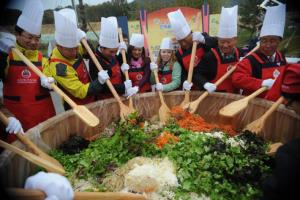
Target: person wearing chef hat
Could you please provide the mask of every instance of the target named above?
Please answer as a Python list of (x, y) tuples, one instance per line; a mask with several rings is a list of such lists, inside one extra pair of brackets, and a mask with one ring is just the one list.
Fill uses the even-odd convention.
[[(6, 32), (0, 32), (0, 47), (1, 51), (0, 60), (1, 65), (0, 70), (0, 77), (3, 81), (3, 104), (18, 120), (11, 118), (15, 124), (19, 121), (22, 125), (24, 130), (25, 131), (55, 115), (55, 111), (50, 94), (49, 89), (51, 89), (51, 83), (53, 83), (53, 78), (49, 77), (38, 78), (40, 77), (33, 72), (11, 48), (15, 48), (22, 52), (24, 56), (28, 59), (47, 75), (50, 75), (47, 72), (48, 61), (47, 60), (38, 49), (40, 41), (42, 20), (44, 11), (43, 6), (41, 1), (33, 0), (27, 0), (21, 14), (18, 19), (15, 28), (15, 36)], [(6, 141), (10, 142), (14, 141), (17, 137), (13, 134), (9, 134)]]
[(268, 96), (273, 96), (268, 100), (276, 101), (280, 95), (272, 95), (272, 93), (279, 90), (275, 88), (275, 85), (279, 86), (281, 85), (277, 84), (273, 85), (275, 81), (283, 71), (286, 65), (286, 60), (284, 56), (277, 50), (281, 41), (283, 37), (285, 21), (286, 9), (286, 4), (280, 4), (280, 5), (271, 7), (267, 7), (267, 9), (262, 28), (260, 34), (260, 46), (258, 50), (246, 57), (240, 62), (239, 62), (235, 71), (232, 76), (233, 85), (238, 88), (242, 89), (244, 95), (248, 95), (252, 93), (262, 87), (265, 87), (269, 90), (258, 97), (265, 98)]
[[(118, 50), (123, 49), (127, 50), (125, 42), (119, 43), (118, 32), (118, 26), (116, 17), (107, 17), (109, 18), (101, 17), (101, 29), (99, 39), (99, 45), (96, 49), (95, 54), (97, 58), (103, 69), (107, 70), (110, 78), (110, 80), (117, 92), (117, 93), (122, 94), (127, 97), (129, 97), (137, 93), (139, 90), (138, 86), (132, 87), (132, 83), (131, 80), (126, 80), (122, 73), (121, 66), (122, 61), (117, 58), (116, 54)], [(100, 95), (96, 96), (100, 99), (104, 99), (113, 97), (108, 87), (105, 85), (104, 91)], [(93, 78), (98, 70), (94, 63), (90, 61), (90, 70)]]
[(139, 88), (139, 93), (148, 92), (151, 90), (150, 81), (150, 73), (151, 75), (150, 66), (150, 58), (145, 56), (144, 41), (144, 36), (143, 34), (133, 33), (131, 36), (129, 44), (128, 53), (126, 57), (127, 61), (128, 64), (124, 63), (121, 65), (121, 69), (123, 73), (127, 70), (128, 70), (129, 78), (132, 82), (133, 86), (138, 86)]
[[(187, 78), (191, 56), (193, 41), (197, 41), (198, 42), (196, 54), (195, 58), (194, 67), (197, 68), (200, 61), (201, 61), (202, 57), (206, 51), (213, 47), (217, 47), (217, 39), (208, 36), (207, 33), (192, 32), (185, 18), (180, 9), (174, 11), (167, 14), (170, 22), (172, 32), (175, 36), (180, 46), (176, 53), (176, 56), (178, 61), (182, 67), (182, 76), (181, 81), (183, 81), (183, 90), (190, 90), (193, 84), (188, 82)], [(158, 67), (153, 65), (152, 69)]]
[(176, 89), (180, 86), (181, 80), (181, 73), (182, 69), (179, 63), (177, 62), (175, 54), (173, 42), (172, 42), (171, 38), (166, 37), (162, 39), (160, 46), (160, 48), (157, 60), (158, 69), (158, 73), (159, 83), (155, 84), (155, 78), (153, 72), (151, 75), (151, 83), (155, 85), (155, 89), (159, 91), (166, 92), (172, 91)]
[(239, 61), (242, 51), (236, 48), (237, 40), (237, 25), (238, 9), (237, 5), (230, 8), (226, 8), (222, 7), (220, 18), (218, 37), (218, 47), (212, 49), (204, 55), (200, 63), (200, 67), (195, 69), (194, 74), (195, 78), (193, 83), (200, 88), (202, 88), (211, 93), (217, 90), (218, 91), (223, 92), (236, 93), (237, 89), (234, 88), (232, 83), (231, 76), (225, 80), (217, 87), (214, 83), (218, 80), (233, 66)]
[[(103, 85), (109, 77), (106, 70), (102, 70), (97, 73), (97, 79), (91, 81), (89, 73), (83, 59), (84, 53), (82, 46), (80, 45), (80, 41), (82, 38), (86, 38), (86, 34), (81, 30), (77, 28), (77, 21), (74, 9), (66, 8), (58, 11), (54, 11), (55, 29), (55, 36), (56, 46), (53, 50), (50, 58), (49, 59), (49, 69), (52, 75), (55, 79), (60, 87), (70, 96), (75, 103), (82, 105), (96, 101), (95, 96), (96, 95), (103, 90)], [(64, 105), (65, 109), (70, 109), (70, 107), (65, 101)]]

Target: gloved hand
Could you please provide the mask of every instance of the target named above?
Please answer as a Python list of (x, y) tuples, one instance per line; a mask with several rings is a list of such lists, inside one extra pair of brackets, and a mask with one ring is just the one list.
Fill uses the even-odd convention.
[(125, 81), (124, 82), (125, 88), (126, 90), (132, 87), (132, 81), (131, 80), (127, 80)]
[(125, 96), (128, 98), (136, 94), (137, 92), (138, 94), (139, 88), (138, 86), (133, 86), (135, 87), (131, 87), (127, 89), (126, 90)]
[(216, 86), (215, 84), (208, 82), (206, 82), (203, 87), (205, 88), (203, 89), (206, 89), (208, 93), (211, 93), (215, 91), (217, 87)]
[(87, 37), (85, 32), (78, 28), (77, 31), (77, 38), (80, 42), (84, 37), (86, 40)]
[(6, 131), (11, 134), (15, 134), (20, 133), (24, 134), (24, 132), (21, 124), (19, 120), (14, 117), (8, 117), (8, 124), (6, 128)]
[(121, 66), (121, 70), (124, 74), (126, 70), (127, 72), (129, 69), (129, 65), (127, 63), (123, 63)]
[(157, 83), (155, 86), (156, 90), (159, 91), (163, 91), (163, 84), (161, 83)]
[(48, 89), (52, 89), (51, 84), (53, 84), (55, 81), (53, 77), (42, 77), (40, 78), (41, 84), (41, 86)]
[(120, 42), (118, 50), (121, 52), (121, 50), (125, 50), (126, 53), (127, 51), (127, 46), (125, 42), (123, 41), (124, 42)]
[(5, 32), (0, 32), (0, 50), (7, 53), (7, 54), (9, 53), (11, 48), (16, 46), (16, 40), (15, 36), (9, 33)]
[(25, 189), (39, 189), (46, 193), (47, 196), (45, 200), (72, 200), (74, 197), (74, 193), (72, 187), (67, 178), (65, 178), (65, 177), (55, 173), (50, 173), (40, 172), (26, 179), (25, 185)]
[(103, 84), (110, 78), (108, 74), (107, 70), (102, 70), (98, 72), (98, 81), (101, 83), (99, 84)]
[(265, 81), (264, 79), (261, 85), (263, 87), (267, 87), (269, 89), (272, 87), (275, 81), (274, 79), (266, 79)]
[(183, 90), (185, 90), (190, 91), (193, 85), (193, 83), (189, 83), (187, 80), (183, 82)]
[(201, 32), (193, 32), (192, 35), (193, 39), (192, 40), (197, 42), (204, 43), (205, 43), (205, 39)]
[(152, 63), (151, 61), (150, 66), (151, 71), (157, 70), (158, 68), (157, 64), (153, 62)]

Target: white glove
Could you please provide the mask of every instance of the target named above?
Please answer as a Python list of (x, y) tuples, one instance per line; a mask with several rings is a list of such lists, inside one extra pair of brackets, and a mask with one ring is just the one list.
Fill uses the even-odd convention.
[(41, 86), (48, 89), (52, 89), (51, 84), (53, 84), (55, 81), (53, 77), (42, 77), (40, 78), (41, 84)]
[(127, 89), (126, 90), (125, 96), (128, 98), (136, 94), (137, 92), (138, 94), (139, 88), (138, 86), (133, 86), (135, 87), (131, 87)]
[(0, 32), (0, 50), (4, 52), (9, 53), (11, 48), (14, 47), (15, 47), (16, 41), (16, 40), (15, 36), (9, 33), (5, 32)]
[(197, 32), (193, 32), (192, 35), (193, 39), (192, 40), (197, 42), (204, 43), (205, 43), (205, 39), (203, 35), (201, 34), (203, 33)]
[(65, 177), (55, 173), (50, 173), (40, 172), (26, 179), (25, 185), (25, 189), (39, 189), (46, 193), (47, 197), (45, 200), (72, 200), (74, 197), (74, 193), (72, 187), (67, 178), (65, 178)]
[(131, 80), (128, 80), (124, 81), (125, 88), (126, 90), (130, 88), (132, 88), (132, 81)]
[(215, 91), (217, 87), (216, 86), (215, 84), (208, 82), (206, 82), (203, 87), (205, 88), (203, 89), (206, 89), (208, 93), (211, 93)]
[(157, 83), (155, 86), (156, 90), (159, 91), (163, 91), (163, 84), (161, 83)]
[(121, 70), (124, 74), (126, 70), (127, 72), (129, 69), (129, 65), (127, 63), (123, 63), (121, 66)]
[(11, 134), (15, 134), (20, 133), (24, 134), (22, 126), (19, 120), (14, 117), (8, 117), (8, 124), (6, 128), (6, 131)]
[(263, 87), (267, 87), (269, 89), (272, 87), (275, 81), (274, 79), (266, 79), (265, 81), (264, 79), (261, 85)]
[(85, 32), (78, 28), (77, 31), (77, 38), (80, 42), (84, 37), (86, 40), (87, 37)]
[(151, 71), (157, 70), (158, 68), (157, 64), (153, 62), (152, 63), (151, 61), (150, 66)]
[(183, 90), (185, 90), (190, 91), (193, 85), (193, 83), (189, 83), (187, 80), (183, 82)]
[(127, 53), (127, 46), (125, 42), (123, 41), (124, 42), (120, 42), (118, 50), (121, 52), (121, 50), (125, 50)]
[(108, 74), (107, 70), (100, 70), (102, 71), (98, 72), (98, 81), (101, 83), (99, 84), (103, 84), (110, 78)]

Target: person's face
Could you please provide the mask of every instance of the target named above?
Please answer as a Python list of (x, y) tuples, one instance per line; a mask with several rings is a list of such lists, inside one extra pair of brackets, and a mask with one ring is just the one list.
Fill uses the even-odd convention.
[(118, 48), (107, 48), (101, 47), (101, 51), (103, 56), (108, 59), (110, 60), (115, 57), (118, 50)]
[(226, 55), (230, 55), (231, 54), (234, 47), (236, 47), (237, 41), (236, 37), (232, 38), (218, 38), (218, 44), (220, 51)]
[(78, 47), (70, 48), (63, 47), (57, 44), (57, 47), (62, 56), (64, 56), (66, 58), (71, 60), (76, 58), (78, 50)]
[(193, 43), (192, 38), (192, 34), (190, 33), (187, 37), (181, 40), (178, 40), (178, 44), (179, 43), (181, 48), (184, 49), (190, 49), (192, 47)]
[(272, 56), (274, 54), (278, 47), (281, 40), (280, 37), (276, 36), (265, 36), (260, 38), (260, 50), (267, 56)]
[(142, 54), (143, 49), (142, 48), (134, 47), (132, 50), (132, 56), (134, 59), (138, 59), (139, 58), (143, 55)]
[(25, 31), (24, 30), (21, 34), (17, 34), (16, 37), (18, 44), (22, 46), (24, 48), (30, 50), (37, 50), (39, 46), (40, 38), (42, 36), (38, 35), (34, 35), (29, 33)]
[(168, 62), (170, 59), (172, 55), (172, 50), (162, 49), (160, 51), (160, 55), (163, 62)]

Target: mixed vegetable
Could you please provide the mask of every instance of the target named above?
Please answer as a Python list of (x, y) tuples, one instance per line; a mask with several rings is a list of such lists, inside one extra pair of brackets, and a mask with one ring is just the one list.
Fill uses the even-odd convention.
[(90, 142), (88, 147), (77, 153), (73, 154), (66, 154), (61, 150), (53, 150), (50, 154), (62, 163), (66, 170), (68, 178), (76, 188), (77, 183), (84, 181), (89, 185), (83, 190), (92, 191), (115, 191), (107, 185), (105, 179), (112, 177), (116, 171), (120, 170), (129, 161), (137, 157), (141, 157), (154, 160), (157, 159), (168, 159), (173, 163), (178, 181), (178, 185), (169, 188), (168, 195), (161, 195), (168, 199), (240, 199), (258, 199), (261, 195), (261, 183), (264, 178), (270, 171), (270, 159), (265, 153), (269, 145), (264, 140), (249, 132), (245, 132), (238, 136), (231, 137), (232, 133), (220, 131), (220, 127), (203, 131), (193, 131), (186, 128), (182, 128), (180, 122), (183, 118), (173, 118), (164, 126), (158, 123), (151, 123), (143, 119), (136, 114), (132, 114), (127, 120), (113, 123), (95, 140)]

